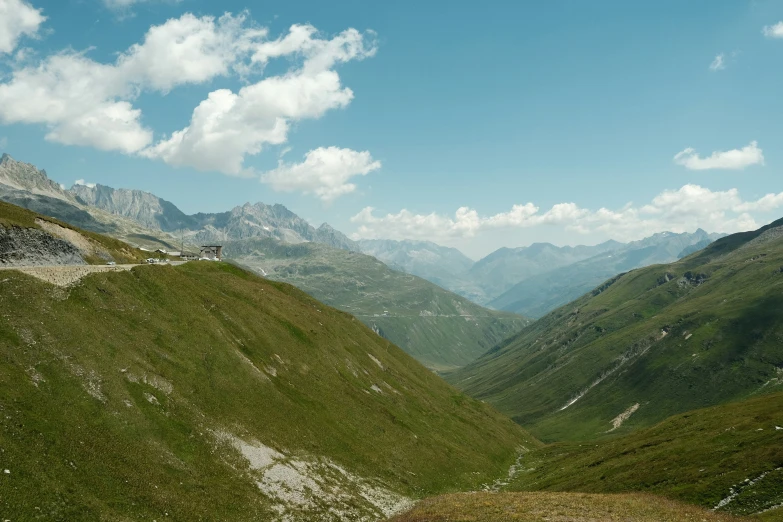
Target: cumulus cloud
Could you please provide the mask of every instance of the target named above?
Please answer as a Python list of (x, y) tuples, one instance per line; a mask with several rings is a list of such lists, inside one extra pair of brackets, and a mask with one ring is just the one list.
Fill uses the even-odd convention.
[(338, 197), (355, 191), (356, 185), (348, 182), (352, 177), (365, 175), (381, 167), (381, 162), (374, 160), (368, 151), (359, 152), (345, 148), (330, 147), (326, 148), (322, 147), (310, 151), (305, 155), (303, 163), (285, 163), (281, 161), (276, 169), (264, 173), (261, 177), (262, 181), (271, 185), (277, 191), (296, 191), (315, 195), (325, 202), (330, 202)]
[(152, 141), (152, 132), (141, 125), (140, 111), (121, 98), (131, 96), (132, 92), (116, 67), (97, 63), (78, 53), (69, 52), (52, 56), (36, 67), (27, 67), (14, 71), (11, 81), (0, 85), (0, 122), (5, 123), (43, 123), (49, 127), (47, 139), (65, 144), (91, 146), (104, 150), (117, 150), (127, 153), (136, 152)]
[[(333, 67), (338, 63), (370, 56), (376, 51), (371, 36), (350, 29), (330, 39), (321, 38), (312, 26), (292, 26), (287, 35), (270, 41), (267, 29), (257, 27), (248, 21), (246, 14), (234, 15), (228, 13), (218, 18), (186, 14), (149, 28), (142, 42), (131, 46), (112, 63), (100, 63), (81, 53), (70, 50), (48, 56), (37, 64), (17, 64), (8, 81), (0, 84), (0, 123), (36, 123), (48, 126), (47, 139), (65, 144), (87, 146), (160, 159), (172, 165), (184, 165), (236, 175), (247, 174), (243, 164), (245, 156), (259, 153), (264, 145), (285, 143), (291, 123), (306, 118), (318, 118), (328, 110), (346, 106), (353, 99), (353, 92), (342, 85)], [(301, 57), (303, 63), (282, 74), (265, 78), (234, 93), (226, 88), (213, 91), (194, 109), (189, 126), (153, 144), (153, 131), (143, 124), (141, 111), (132, 105), (142, 91), (168, 92), (179, 85), (204, 83), (216, 78), (238, 73), (243, 75), (261, 72), (269, 59), (282, 56)]]
[(728, 233), (756, 228), (757, 224), (751, 213), (772, 211), (783, 206), (783, 193), (769, 194), (757, 200), (744, 201), (737, 190), (715, 191), (696, 185), (688, 184), (677, 190), (667, 190), (656, 196), (650, 203), (640, 206), (629, 204), (615, 210), (604, 208), (593, 210), (582, 208), (573, 203), (560, 203), (543, 212), (533, 203), (514, 205), (510, 211), (483, 217), (475, 210), (468, 207), (460, 207), (452, 217), (435, 213), (416, 214), (404, 209), (397, 213), (377, 215), (372, 207), (367, 207), (351, 218), (358, 226), (354, 239), (424, 239), (449, 243), (455, 239), (472, 237), (481, 232), (493, 229), (515, 229), (545, 226), (558, 227), (583, 234), (598, 233), (621, 240), (634, 240), (662, 230), (677, 232), (692, 231), (699, 227)]
[(724, 59), (725, 57), (723, 53), (719, 53), (721, 54), (716, 55), (714, 59), (710, 64), (709, 69), (713, 71), (717, 71), (725, 69), (725, 63)]
[(338, 63), (363, 59), (375, 54), (376, 48), (372, 35), (349, 29), (330, 39), (320, 39), (312, 26), (293, 25), (287, 36), (259, 45), (251, 58), (252, 62), (264, 65), (271, 57), (288, 56), (301, 56), (304, 62), (300, 66), (280, 75), (265, 78), (254, 84), (242, 88), (236, 93), (227, 89), (213, 91), (194, 111), (189, 125), (144, 152), (146, 156), (160, 159), (172, 165), (193, 167), (200, 170), (215, 170), (231, 175), (249, 174), (244, 165), (245, 156), (259, 153), (267, 145), (286, 143), (291, 122), (304, 119), (321, 117), (326, 111), (347, 106), (354, 97), (353, 90), (342, 85), (338, 73), (332, 69)]
[(0, 0), (0, 55), (12, 53), (16, 47), (20, 39), (24, 36), (32, 37), (36, 35), (40, 26), (47, 18), (41, 14), (41, 9), (35, 8), (27, 2), (22, 0)]
[(769, 38), (783, 38), (783, 20), (773, 25), (765, 26), (762, 30), (764, 35)]
[(692, 148), (687, 148), (681, 151), (674, 156), (674, 162), (691, 170), (727, 169), (730, 170), (741, 170), (753, 165), (764, 165), (764, 158), (762, 149), (759, 148), (756, 141), (752, 141), (750, 144), (740, 149), (735, 149), (727, 151), (715, 151), (708, 157), (703, 158)]
[(127, 80), (166, 92), (178, 85), (190, 83), (198, 84), (229, 73), (243, 54), (249, 52), (254, 44), (267, 35), (267, 30), (246, 27), (246, 14), (235, 15), (225, 14), (217, 19), (207, 16), (199, 18), (187, 12), (178, 19), (170, 19), (163, 24), (149, 28), (142, 43), (132, 45), (119, 59), (116, 66)]

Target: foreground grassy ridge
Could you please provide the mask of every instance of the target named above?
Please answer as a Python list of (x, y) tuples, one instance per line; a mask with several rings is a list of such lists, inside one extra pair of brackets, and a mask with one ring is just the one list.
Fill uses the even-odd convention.
[[(119, 240), (98, 233), (82, 230), (60, 220), (50, 217), (41, 215), (15, 205), (0, 201), (0, 226), (8, 228), (15, 227), (40, 229), (41, 227), (36, 223), (36, 219), (41, 219), (75, 231), (94, 244), (99, 250), (103, 250), (111, 256), (115, 262), (125, 264), (141, 263), (147, 257), (157, 257), (157, 255), (134, 248)], [(97, 256), (86, 256), (84, 260), (91, 264), (105, 264), (106, 260)]]
[(523, 464), (526, 468), (509, 487), (516, 490), (548, 490), (608, 493), (639, 491), (653, 493), (711, 508), (716, 507), (734, 491), (736, 495), (721, 506), (720, 510), (745, 515), (758, 513), (783, 503), (783, 392), (748, 400), (695, 411), (673, 417), (653, 427), (637, 431), (632, 434), (597, 443), (559, 443), (535, 450), (525, 456)]
[[(469, 366), (447, 376), (448, 380), (475, 397), (487, 400), (545, 441), (582, 440), (603, 436), (614, 427), (611, 421), (637, 404), (638, 408), (614, 433), (627, 433), (638, 427), (649, 426), (677, 413), (781, 389), (783, 361), (783, 227), (719, 239), (707, 249), (675, 263), (638, 269), (610, 280), (583, 297), (543, 317)], [(783, 219), (771, 227), (782, 227)]]
[(469, 363), (496, 344), (516, 332), (530, 321), (512, 313), (488, 310), (421, 278), (393, 270), (373, 257), (314, 243), (290, 245), (267, 239), (252, 239), (227, 244), (224, 250), (227, 255), (244, 265), (263, 272), (268, 277), (290, 283), (328, 304), (350, 313), (432, 369), (447, 370)]
[(621, 495), (605, 495), (570, 493), (464, 493), (443, 496), (423, 501), (408, 513), (391, 519), (391, 522), (502, 522), (510, 521), (529, 522), (549, 521), (554, 522), (597, 522), (612, 521), (635, 522), (679, 522), (683, 521), (706, 522), (727, 522), (741, 519), (721, 514), (717, 514), (695, 507), (648, 495), (633, 494)]
[(293, 455), (325, 456), (350, 471), (402, 494), (417, 497), (476, 487), (505, 473), (515, 458), (517, 445), (536, 445), (520, 428), (485, 405), (458, 393), (387, 340), (382, 339), (348, 314), (329, 308), (289, 285), (266, 281), (229, 264), (195, 262), (180, 266), (142, 266), (127, 272), (90, 275), (71, 289), (56, 288), (14, 271), (5, 272), (0, 287), (0, 465), (11, 473), (1, 475), (0, 512), (13, 521), (40, 515), (48, 520), (136, 520), (167, 517), (176, 520), (274, 520), (276, 516), (236, 452), (218, 445), (212, 433), (221, 430)]

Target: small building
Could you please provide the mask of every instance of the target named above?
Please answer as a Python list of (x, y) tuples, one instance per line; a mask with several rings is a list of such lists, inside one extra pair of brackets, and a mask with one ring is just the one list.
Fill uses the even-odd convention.
[(180, 258), (181, 259), (189, 261), (194, 260), (198, 260), (199, 258), (199, 254), (192, 252), (183, 251), (179, 256)]
[(221, 261), (222, 257), (222, 245), (209, 245), (207, 246), (201, 246), (199, 255), (201, 259), (205, 259)]

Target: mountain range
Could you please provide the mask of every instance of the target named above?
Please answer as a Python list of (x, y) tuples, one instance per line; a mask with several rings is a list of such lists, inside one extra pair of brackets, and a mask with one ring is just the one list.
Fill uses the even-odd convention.
[[(636, 268), (609, 278), (580, 298), (525, 326), (478, 358), (445, 375), (462, 394), (390, 342), (387, 329), (410, 343), (444, 347), (425, 355), (473, 357), (478, 332), (491, 332), (504, 313), (488, 311), (417, 277), (394, 270), (371, 256), (314, 242), (291, 244), (264, 236), (225, 242), (233, 263), (137, 264), (149, 254), (110, 237), (0, 202), (0, 379), (3, 496), (0, 511), (14, 519), (83, 519), (382, 520), (431, 495), (451, 494), (420, 502), (413, 511), (393, 520), (418, 521), (458, 518), (468, 521), (552, 518), (591, 519), (730, 521), (729, 513), (780, 520), (783, 477), (783, 351), (783, 219), (755, 231), (723, 237), (673, 263)], [(236, 265), (250, 263), (259, 274), (269, 270), (349, 309), (351, 315), (332, 308), (288, 284), (260, 277)], [(661, 244), (675, 252), (676, 240), (663, 233), (643, 246), (651, 257)]]
[(4, 155), (0, 165), (0, 199), (64, 220), (69, 220), (86, 229), (107, 233), (140, 246), (179, 250), (183, 242), (186, 250), (205, 243), (223, 243), (225, 255), (269, 278), (292, 283), (330, 305), (351, 313), (433, 369), (446, 370), (468, 363), (525, 325), (529, 320), (516, 314), (485, 309), (426, 280), (396, 271), (374, 258), (359, 254), (360, 246), (326, 223), (316, 228), (282, 205), (246, 204), (222, 213), (186, 215), (173, 204), (147, 192), (94, 185), (77, 184), (67, 190), (48, 179), (45, 172)]
[(5, 259), (11, 236), (36, 237), (25, 248), (30, 265), (46, 245), (102, 245), (113, 250), (118, 266), (76, 264), (64, 258), (62, 266), (45, 268), (80, 273), (89, 265), (95, 270), (73, 282), (44, 282), (42, 273), (20, 267), (2, 270), (0, 309), (0, 434), (2, 461), (0, 511), (9, 520), (298, 520), (307, 521), (380, 520), (405, 508), (417, 497), (460, 489), (475, 489), (504, 473), (518, 455), (518, 447), (538, 444), (525, 431), (487, 405), (458, 393), (425, 367), (348, 314), (329, 307), (288, 284), (271, 281), (227, 263), (191, 262), (175, 266), (158, 264), (120, 267), (119, 263), (135, 263), (145, 253), (111, 239), (0, 202), (0, 259)]
[(545, 441), (589, 438), (651, 425), (670, 415), (779, 390), (783, 380), (783, 218), (755, 231), (726, 236), (672, 264), (654, 265), (614, 276), (578, 299), (547, 314), (472, 363), (448, 375), (446, 379), (473, 396), (490, 402)]

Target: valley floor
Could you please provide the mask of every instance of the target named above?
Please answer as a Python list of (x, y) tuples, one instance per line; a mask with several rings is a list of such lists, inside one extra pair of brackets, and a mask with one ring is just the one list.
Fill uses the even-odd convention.
[(613, 521), (636, 522), (673, 522), (677, 521), (722, 522), (745, 520), (728, 515), (716, 513), (693, 506), (650, 495), (638, 494), (607, 495), (601, 494), (535, 492), (531, 493), (500, 493), (476, 492), (447, 495), (422, 501), (408, 513), (392, 518), (389, 522), (504, 522), (508, 521), (525, 522), (541, 521), (560, 522), (594, 522)]

